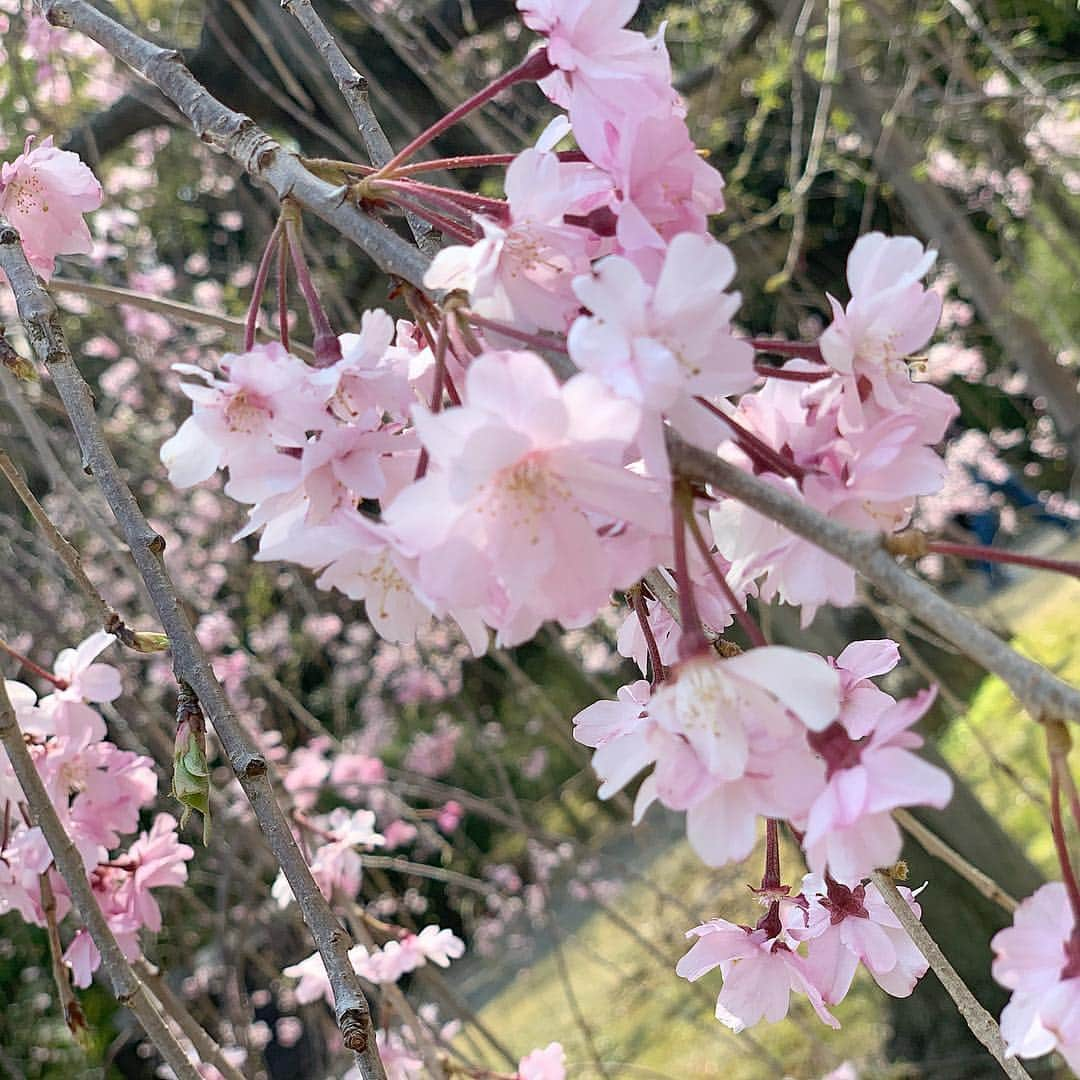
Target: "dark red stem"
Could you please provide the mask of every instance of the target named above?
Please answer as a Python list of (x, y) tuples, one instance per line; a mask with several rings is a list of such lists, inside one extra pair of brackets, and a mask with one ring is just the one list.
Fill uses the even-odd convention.
[(686, 518), (688, 510), (692, 514), (692, 497), (683, 486), (675, 484), (672, 494), (673, 529), (675, 573), (677, 579), (681, 629), (679, 644), (679, 659), (686, 660), (707, 651), (709, 646), (703, 630), (694, 595), (686, 549)]
[(279, 246), (277, 266), (277, 295), (279, 330), (279, 337), (281, 344), (287, 352), (290, 347), (288, 308), (288, 290), (287, 286), (289, 254), (288, 249), (288, 239), (283, 231), (279, 237)]
[(738, 599), (720, 568), (695, 518), (692, 516), (687, 519), (687, 523), (696, 545), (716, 583), (733, 609), (734, 616), (754, 646), (764, 646), (768, 644), (761, 629)]
[(503, 90), (521, 81), (538, 81), (553, 72), (554, 68), (547, 56), (546, 49), (530, 54), (521, 64), (500, 76), (459, 105), (418, 135), (388, 161), (375, 176), (391, 176), (397, 167), (410, 159), (418, 151), (477, 108), (494, 98)]
[[(517, 154), (504, 153), (502, 154), (486, 154), (439, 158), (417, 162), (395, 169), (395, 175), (402, 177), (425, 172), (457, 169), (462, 168), (479, 168), (493, 166), (509, 165), (517, 158)], [(576, 150), (555, 152), (560, 161), (575, 162), (584, 162), (588, 160), (582, 151)]]
[(649, 622), (647, 605), (640, 586), (636, 586), (628, 595), (631, 606), (637, 616), (647, 648), (650, 660), (652, 673), (652, 681), (654, 686), (666, 678), (666, 670), (661, 658), (659, 648)]
[(1024, 566), (1052, 571), (1080, 578), (1080, 562), (1034, 556), (987, 546), (939, 541), (928, 541), (926, 547), (928, 552), (959, 557), (966, 560), (997, 562)]
[(733, 418), (703, 397), (695, 397), (697, 401), (730, 427), (740, 448), (764, 470), (774, 472), (782, 476), (789, 476), (801, 482), (805, 475), (805, 470), (794, 462), (784, 457), (762, 440), (741, 425)]
[(315, 355), (314, 366), (321, 368), (329, 367), (341, 360), (342, 356), (340, 342), (332, 327), (320, 299), (303, 252), (301, 226), (297, 216), (290, 214), (286, 219), (285, 228), (297, 282), (306, 302), (313, 330), (313, 348)]
[[(430, 408), (432, 413), (441, 412), (446, 374), (446, 356), (449, 338), (449, 319), (444, 315), (440, 322), (434, 351), (435, 363), (434, 377)], [(421, 451), (416, 470), (415, 479), (419, 480), (426, 474), (429, 458), (426, 446)]]
[(509, 207), (505, 200), (411, 180), (382, 179), (369, 183), (369, 190), (374, 196), (387, 195), (392, 202), (398, 192), (409, 193), (418, 199), (428, 199), (434, 203), (466, 213), (485, 213), (500, 220), (509, 220)]
[(1050, 808), (1052, 836), (1074, 920), (1074, 928), (1080, 928), (1080, 891), (1070, 859), (1061, 808), (1061, 792), (1060, 773), (1062, 769), (1067, 768), (1067, 761), (1064, 755), (1050, 752)]
[(824, 362), (820, 347), (817, 343), (811, 343), (793, 342), (779, 339), (753, 338), (748, 342), (755, 351), (775, 355), (801, 358), (817, 362)]
[(276, 252), (279, 238), (282, 234), (282, 227), (280, 219), (275, 225), (261, 258), (252, 287), (252, 294), (245, 320), (244, 343), (244, 352), (250, 351), (255, 343), (261, 304), (270, 272), (271, 261)]
[(560, 335), (550, 335), (542, 333), (531, 333), (520, 330), (504, 323), (481, 316), (469, 310), (467, 315), (468, 321), (479, 327), (495, 331), (506, 336), (541, 349), (550, 349), (563, 353), (568, 352), (565, 338)]
[(30, 671), (47, 681), (59, 690), (66, 690), (70, 684), (65, 680), (56, 676), (28, 658), (19, 653), (0, 638), (0, 648)]
[(828, 379), (835, 374), (832, 370), (820, 371), (796, 371), (761, 363), (755, 363), (754, 368), (757, 374), (764, 377), (797, 382), (812, 383)]
[(765, 866), (761, 884), (761, 890), (778, 890), (781, 886), (779, 839), (779, 829), (777, 820), (769, 817), (766, 821), (766, 843)]

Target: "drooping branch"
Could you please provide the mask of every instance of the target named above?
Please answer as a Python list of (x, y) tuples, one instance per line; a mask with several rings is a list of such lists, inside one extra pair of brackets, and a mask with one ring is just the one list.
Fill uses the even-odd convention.
[(933, 589), (899, 566), (886, 549), (880, 534), (857, 531), (817, 511), (804, 502), (709, 453), (692, 446), (676, 436), (668, 436), (672, 467), (682, 476), (703, 482), (784, 526), (857, 570), (863, 577), (991, 673), (998, 675), (1036, 720), (1056, 718), (1080, 723), (1080, 692), (1032, 660), (1026, 658)]
[(1015, 1057), (1006, 1057), (1006, 1046), (997, 1023), (978, 1001), (945, 956), (889, 877), (880, 871), (873, 871), (872, 879), (886, 903), (929, 964), (942, 985), (953, 1000), (974, 1036), (988, 1050), (1011, 1080), (1031, 1080), (1030, 1075)]
[(80, 855), (60, 820), (34, 764), (20, 728), (3, 679), (0, 677), (0, 738), (27, 802), (31, 819), (42, 831), (58, 871), (66, 884), (74, 907), (100, 954), (102, 964), (118, 1001), (130, 1008), (168, 1065), (181, 1080), (199, 1080), (199, 1073), (191, 1063), (156, 1008), (147, 990), (124, 955), (95, 898)]
[(351, 942), (317, 885), (273, 791), (269, 767), (235, 715), (196, 636), (162, 558), (164, 540), (148, 523), (107, 443), (95, 410), (93, 395), (74, 360), (50, 295), (39, 283), (24, 254), (17, 231), (0, 216), (0, 269), (6, 274), (15, 295), (19, 315), (37, 357), (47, 367), (72, 424), (87, 466), (96, 478), (129, 546), (130, 552), (171, 645), (175, 677), (191, 686), (211, 721), (270, 848), (283, 871), (324, 962), (334, 994), (337, 1019), (346, 1046), (355, 1051), (361, 1075), (366, 1080), (386, 1080), (377, 1052), (369, 1008), (358, 978), (347, 957)]
[(176, 50), (165, 49), (137, 35), (84, 0), (43, 0), (42, 11), (50, 23), (85, 34), (160, 89), (184, 114), (201, 140), (232, 157), (251, 177), (268, 185), (279, 198), (290, 197), (363, 249), (382, 271), (419, 287), (428, 261), (422, 253), (379, 221), (345, 200), (342, 191), (309, 172), (296, 156), (283, 148), (249, 118), (232, 110), (215, 98), (193, 77)]

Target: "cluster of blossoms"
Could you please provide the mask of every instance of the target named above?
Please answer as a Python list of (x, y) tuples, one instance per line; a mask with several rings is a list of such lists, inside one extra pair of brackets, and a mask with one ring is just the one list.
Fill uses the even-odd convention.
[[(786, 886), (778, 890), (763, 890), (763, 896), (778, 895), (756, 927), (738, 925), (716, 918), (687, 932), (696, 942), (676, 967), (677, 973), (692, 982), (719, 966), (724, 983), (716, 1004), (716, 1018), (737, 1032), (764, 1020), (773, 1024), (787, 1016), (792, 991), (806, 996), (818, 1017), (832, 1028), (840, 1026), (827, 1007), (844, 999), (861, 962), (883, 990), (895, 997), (908, 997), (929, 966), (874, 885), (863, 881), (851, 888), (828, 876), (808, 875), (798, 896), (789, 896)], [(917, 918), (921, 912), (911, 890), (899, 890)], [(798, 952), (803, 942), (808, 946), (805, 954)]]
[[(122, 693), (119, 672), (95, 659), (115, 638), (99, 631), (73, 649), (63, 650), (56, 659), (50, 681), (54, 691), (40, 698), (33, 688), (21, 682), (5, 681), (6, 688), (35, 764), (64, 827), (79, 852), (97, 900), (124, 953), (132, 960), (139, 955), (139, 930), (160, 931), (163, 919), (152, 889), (184, 885), (193, 848), (179, 842), (176, 819), (167, 814), (157, 814), (150, 828), (122, 848), (121, 839), (139, 831), (140, 812), (154, 802), (158, 781), (151, 760), (118, 748), (106, 738), (106, 724), (94, 705), (115, 700)], [(0, 912), (15, 910), (29, 923), (45, 927), (47, 918), (42, 896), (42, 877), (47, 875), (56, 903), (55, 918), (59, 924), (72, 910), (67, 887), (52, 864), (52, 855), (39, 828), (28, 826), (21, 788), (6, 757), (0, 760), (0, 802), (3, 834), (0, 838)], [(64, 955), (77, 986), (88, 986), (101, 958), (85, 927), (76, 930)]]
[[(291, 255), (315, 332), (311, 362), (290, 351), (286, 325), (279, 343), (253, 344), (262, 286), (256, 288), (244, 351), (222, 356), (218, 372), (177, 364), (194, 411), (160, 452), (174, 485), (187, 488), (227, 468), (226, 494), (251, 508), (243, 535), (260, 534), (258, 560), (287, 560), (318, 572), (318, 584), (364, 602), (373, 629), (392, 642), (412, 642), (435, 619), (455, 622), (474, 653), (529, 641), (546, 622), (586, 627), (618, 592), (631, 591), (633, 612), (619, 634), (619, 648), (649, 675), (575, 717), (574, 738), (592, 748), (604, 798), (638, 778), (636, 817), (655, 801), (686, 816), (690, 845), (712, 867), (748, 857), (765, 818), (768, 856), (761, 892), (769, 910), (754, 928), (716, 919), (689, 932), (697, 940), (677, 969), (690, 980), (721, 967), (718, 1017), (735, 1029), (786, 1015), (791, 989), (805, 995), (826, 1024), (862, 962), (887, 993), (908, 995), (927, 966), (868, 877), (901, 854), (894, 809), (947, 804), (949, 776), (912, 753), (922, 742), (912, 729), (934, 701), (932, 689), (898, 701), (873, 683), (900, 660), (892, 641), (855, 641), (833, 659), (757, 640), (745, 653), (708, 641), (735, 619), (748, 626), (747, 597), (798, 605), (807, 625), (820, 605), (855, 602), (854, 571), (756, 511), (679, 476), (670, 451), (676, 438), (732, 462), (815, 509), (862, 532), (892, 533), (909, 523), (916, 499), (941, 490), (947, 470), (935, 449), (958, 411), (949, 394), (912, 376), (911, 357), (929, 343), (942, 313), (941, 295), (922, 284), (937, 255), (912, 238), (861, 237), (846, 262), (850, 302), (831, 300), (832, 321), (815, 344), (759, 343), (736, 333), (735, 258), (709, 234), (709, 216), (723, 210), (723, 179), (692, 144), (663, 39), (628, 30), (634, 0), (519, 0), (517, 7), (544, 44), (500, 84), (532, 78), (564, 113), (507, 167), (503, 200), (432, 186), (396, 158), (343, 189), (369, 209), (419, 212), (456, 242), (434, 258), (423, 281), (439, 303), (408, 290), (413, 321), (368, 310), (357, 333), (334, 334), (305, 267), (295, 207), (287, 206), (268, 250)], [(1060, 898), (1040, 891), (996, 941), (998, 978), (1016, 991), (1004, 1021), (1012, 1051), (1025, 1054), (1078, 1046), (1076, 924), (1059, 911), (1051, 946), (1043, 929), (1037, 959), (1024, 953), (1027, 932)], [(147, 888), (182, 881), (185, 850), (165, 817), (121, 859), (100, 864), (153, 791), (123, 796), (111, 817), (94, 804), (93, 775), (57, 789), (111, 919), (136, 910), (139, 927), (160, 920)], [(345, 807), (317, 817), (306, 794), (327, 781), (348, 788), (382, 780), (379, 761), (314, 743), (294, 758), (285, 786), (296, 796), (298, 836), (316, 840), (312, 870), (327, 897), (357, 895), (365, 849), (398, 846), (404, 824)], [(24, 231), (35, 267), (47, 276), (55, 254), (86, 249), (82, 213), (97, 205), (101, 190), (47, 143), (4, 167), (0, 206)], [(431, 926), (350, 958), (370, 983), (390, 984), (429, 961), (444, 967), (465, 948), (450, 931)], [(30, 879), (48, 863), (31, 829), (4, 842), (16, 904), (38, 918)], [(75, 732), (57, 721), (57, 708), (16, 690), (24, 729), (59, 762)], [(797, 896), (779, 881), (777, 821), (784, 820), (800, 841), (810, 872)], [(105, 770), (109, 796), (139, 787), (139, 759), (96, 766), (83, 724), (77, 768)], [(288, 969), (302, 1001), (330, 998), (322, 964), (313, 956)], [(561, 1076), (561, 1049), (555, 1044), (521, 1061), (522, 1080)], [(656, 571), (678, 597), (679, 621), (641, 581)], [(405, 1043), (383, 1036), (399, 1076), (422, 1068)], [(419, 756), (444, 761), (457, 737), (444, 733)], [(790, 358), (782, 367), (755, 364), (756, 351)], [(452, 832), (461, 809), (447, 804), (439, 827)], [(577, 150), (556, 149), (572, 133)]]

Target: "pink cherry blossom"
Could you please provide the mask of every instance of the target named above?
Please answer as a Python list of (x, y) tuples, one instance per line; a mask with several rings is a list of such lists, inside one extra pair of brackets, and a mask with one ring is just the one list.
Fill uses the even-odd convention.
[(806, 818), (804, 848), (810, 869), (817, 874), (827, 870), (840, 881), (859, 881), (874, 869), (895, 862), (901, 851), (901, 834), (889, 811), (899, 807), (921, 805), (943, 808), (952, 796), (952, 784), (948, 774), (911, 753), (923, 740), (909, 729), (923, 716), (934, 700), (934, 688), (890, 705), (870, 721), (864, 713), (855, 712), (856, 729), (867, 733), (854, 739), (845, 726), (843, 715), (826, 729), (809, 734), (810, 744), (825, 762), (827, 781), (824, 791), (816, 798)]
[(176, 487), (186, 487), (207, 480), (218, 468), (227, 467), (231, 470), (226, 492), (243, 502), (253, 502), (295, 487), (300, 478), (299, 456), (279, 452), (286, 448), (302, 449), (308, 441), (307, 431), (324, 424), (324, 398), (312, 385), (309, 368), (298, 358), (286, 352), (278, 343), (256, 345), (249, 353), (225, 354), (219, 365), (228, 378), (221, 380), (200, 368), (186, 364), (174, 365), (174, 369), (203, 381), (182, 384), (181, 389), (195, 403), (193, 413), (161, 448), (161, 459), (169, 471), (169, 479)]
[(589, 623), (614, 589), (629, 587), (652, 563), (651, 550), (627, 546), (627, 532), (643, 526), (648, 534), (663, 527), (664, 509), (656, 484), (623, 468), (623, 457), (639, 416), (633, 404), (616, 399), (594, 377), (581, 373), (561, 387), (541, 358), (526, 352), (488, 353), (474, 360), (467, 373), (465, 405), (433, 415), (418, 406), (413, 416), (431, 461), (426, 475), (395, 499), (383, 517), (404, 548), (417, 556), (421, 589), (443, 610), (475, 608), (498, 633), (501, 645), (527, 640), (545, 619), (557, 619), (570, 627)]
[(820, 1019), (831, 1027), (839, 1029), (839, 1024), (827, 1009), (820, 990), (815, 984), (806, 959), (793, 949), (794, 942), (783, 933), (770, 939), (767, 929), (750, 929), (716, 918), (687, 932), (698, 940), (676, 966), (676, 974), (693, 982), (718, 966), (721, 970), (723, 986), (717, 1000), (716, 1017), (733, 1031), (739, 1032), (762, 1021), (776, 1023), (787, 1015), (792, 991), (805, 995)]
[(518, 155), (508, 169), (505, 181), (509, 221), (481, 215), (476, 218), (483, 234), (472, 246), (449, 246), (437, 254), (423, 280), (430, 289), (465, 290), (476, 313), (530, 332), (540, 329), (566, 332), (578, 306), (570, 287), (575, 276), (588, 272), (590, 252), (596, 247), (596, 236), (583, 226), (564, 223), (565, 215), (586, 212), (598, 194), (610, 186), (610, 181), (599, 171), (577, 163), (563, 163), (551, 152), (531, 148)]
[(72, 152), (56, 148), (50, 135), (34, 148), (33, 137), (27, 138), (23, 153), (12, 162), (0, 164), (0, 212), (19, 232), (28, 260), (35, 271), (46, 280), (52, 275), (57, 255), (86, 254), (92, 251), (92, 238), (82, 215), (100, 208), (103, 190), (90, 169)]
[(565, 1056), (562, 1045), (557, 1042), (552, 1042), (546, 1048), (533, 1050), (522, 1058), (518, 1065), (518, 1080), (566, 1080)]
[(97, 656), (116, 640), (115, 636), (104, 631), (98, 631), (86, 639), (74, 649), (65, 649), (59, 653), (54, 663), (54, 675), (69, 685), (57, 695), (61, 700), (100, 703), (114, 700), (123, 692), (119, 671), (110, 665), (93, 663)]
[[(844, 376), (865, 379), (871, 395), (886, 411), (897, 408), (911, 379), (904, 359), (927, 344), (941, 316), (941, 296), (918, 283), (936, 261), (937, 254), (911, 237), (887, 237), (879, 232), (861, 236), (848, 256), (847, 275), (852, 298), (845, 310), (831, 295), (834, 320), (819, 341), (824, 360)], [(862, 402), (867, 395), (855, 387), (846, 399), (845, 420), (848, 427), (861, 426)], [(923, 396), (933, 396), (947, 402), (947, 396), (927, 386)]]
[(1012, 926), (998, 932), (990, 942), (995, 955), (992, 971), (995, 979), (1013, 993), (1001, 1016), (1001, 1029), (1010, 1056), (1037, 1057), (1056, 1049), (1061, 1053), (1074, 1071), (1080, 1069), (1080, 942), (1064, 883), (1052, 882), (1042, 886), (1017, 907)]
[(575, 321), (568, 338), (569, 353), (578, 367), (599, 377), (616, 393), (642, 407), (642, 427), (638, 437), (648, 468), (659, 475), (668, 474), (662, 417), (666, 415), (675, 419), (688, 410), (698, 411), (694, 396), (719, 397), (747, 390), (755, 383), (752, 348), (731, 335), (730, 321), (740, 301), (740, 294), (724, 292), (736, 272), (730, 250), (706, 236), (683, 232), (669, 243), (658, 280), (650, 287), (632, 261), (613, 255), (598, 263), (591, 276), (574, 279), (574, 292), (591, 314)]
[[(758, 817), (792, 817), (804, 814), (821, 790), (824, 774), (805, 742), (805, 724), (829, 725), (839, 710), (839, 678), (821, 658), (783, 647), (765, 647), (725, 660), (702, 657), (679, 665), (649, 700), (647, 683), (640, 682), (620, 691), (619, 702), (598, 702), (575, 717), (575, 739), (596, 747), (592, 764), (602, 781), (599, 796), (606, 799), (649, 765), (655, 767), (639, 788), (635, 805), (635, 821), (655, 799), (670, 809), (687, 812), (687, 836), (703, 861), (714, 866), (746, 857), (755, 844)], [(801, 713), (801, 724), (792, 710)]]
[[(845, 997), (859, 963), (863, 963), (881, 987), (892, 996), (905, 997), (911, 994), (917, 982), (928, 970), (928, 963), (882, 898), (875, 885), (868, 883), (849, 887), (830, 878), (822, 879), (809, 874), (803, 885), (803, 893), (810, 901), (805, 928), (788, 928), (794, 938), (808, 941), (807, 960), (812, 979), (828, 1004), (836, 1004)], [(911, 889), (901, 887), (900, 892), (917, 918), (922, 914)]]

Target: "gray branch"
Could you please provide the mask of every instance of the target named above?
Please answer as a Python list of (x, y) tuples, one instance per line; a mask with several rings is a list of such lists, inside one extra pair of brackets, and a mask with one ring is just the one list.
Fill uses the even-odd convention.
[(107, 443), (95, 411), (94, 398), (71, 354), (54, 303), (28, 264), (17, 231), (0, 216), (0, 269), (6, 274), (15, 294), (19, 315), (37, 357), (47, 367), (77, 437), (85, 464), (95, 477), (122, 531), (171, 646), (175, 675), (192, 688), (213, 725), (230, 764), (246, 794), (270, 848), (283, 871), (324, 962), (335, 997), (335, 1008), (345, 1045), (355, 1053), (364, 1080), (386, 1080), (377, 1052), (369, 1008), (358, 978), (346, 955), (352, 941), (316, 884), (273, 791), (270, 770), (264, 757), (257, 751), (231, 707), (201, 647), (163, 561), (164, 539), (149, 525)]
[(856, 569), (867, 580), (987, 670), (999, 676), (1036, 720), (1058, 719), (1080, 723), (1080, 691), (1022, 655), (930, 587), (900, 567), (884, 547), (881, 534), (861, 532), (833, 520), (793, 496), (674, 436), (668, 439), (673, 468), (684, 477), (700, 480), (778, 523)]
[(1006, 1045), (996, 1021), (978, 1001), (948, 960), (922, 923), (915, 915), (890, 877), (879, 871), (874, 871), (871, 878), (888, 906), (927, 961), (944, 988), (956, 1005), (972, 1033), (997, 1061), (1006, 1075), (1013, 1080), (1031, 1080), (1030, 1075), (1016, 1058), (1006, 1056)]
[[(282, 0), (282, 7), (296, 18), (326, 63), (351, 112), (373, 167), (380, 167), (392, 159), (394, 151), (371, 106), (366, 78), (356, 70), (343, 53), (310, 0)], [(420, 251), (432, 258), (438, 249), (438, 239), (430, 225), (415, 214), (407, 213), (406, 218)]]
[(290, 197), (365, 251), (381, 270), (421, 288), (428, 260), (421, 252), (376, 219), (345, 200), (342, 191), (310, 173), (296, 155), (289, 153), (248, 117), (234, 111), (212, 96), (193, 76), (176, 50), (166, 49), (144, 39), (83, 0), (42, 0), (41, 9), (51, 24), (76, 30), (90, 38), (152, 83), (181, 110), (201, 140), (232, 157), (251, 177), (268, 185), (279, 198)]
[(145, 987), (124, 955), (95, 898), (80, 855), (60, 820), (34, 764), (20, 728), (3, 679), (0, 676), (0, 737), (25, 797), (33, 823), (40, 828), (52, 854), (54, 862), (69, 891), (74, 907), (100, 954), (102, 964), (118, 1000), (132, 1011), (163, 1058), (181, 1080), (199, 1080), (199, 1073), (189, 1060), (155, 1006)]

